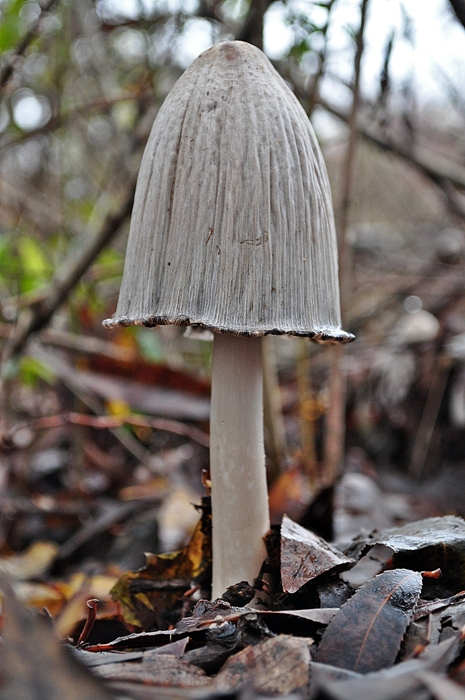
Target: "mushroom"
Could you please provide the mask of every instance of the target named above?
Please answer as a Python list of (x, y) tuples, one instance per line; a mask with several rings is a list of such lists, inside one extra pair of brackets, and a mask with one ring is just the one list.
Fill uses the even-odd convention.
[(266, 555), (263, 538), (269, 528), (269, 521), (263, 433), (261, 337), (268, 334), (292, 334), (323, 342), (348, 342), (354, 337), (341, 329), (336, 244), (330, 189), (324, 162), (308, 118), (291, 90), (258, 48), (238, 40), (218, 43), (200, 55), (181, 76), (158, 111), (143, 157), (138, 180), (120, 294), (115, 317), (103, 322), (106, 327), (137, 325), (152, 326), (170, 324), (211, 330), (214, 334), (211, 415), (211, 483), (213, 526), (213, 598), (221, 595), (226, 588), (244, 579), (252, 584)]

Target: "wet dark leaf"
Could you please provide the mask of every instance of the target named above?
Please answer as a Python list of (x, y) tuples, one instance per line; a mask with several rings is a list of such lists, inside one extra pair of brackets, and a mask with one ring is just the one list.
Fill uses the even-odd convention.
[(382, 573), (366, 584), (344, 605), (329, 624), (320, 644), (317, 659), (320, 662), (355, 671), (365, 673), (388, 667), (394, 663), (407, 627), (411, 619), (422, 588), (422, 578), (419, 573), (404, 569), (399, 569)]
[(281, 575), (283, 591), (293, 594), (309, 581), (327, 571), (350, 564), (352, 560), (322, 539), (299, 525), (286, 516), (283, 516), (281, 531)]
[(213, 626), (207, 631), (206, 636), (207, 644), (199, 648), (195, 648), (189, 651), (183, 656), (183, 660), (200, 668), (209, 674), (217, 672), (223, 664), (233, 653), (242, 649), (241, 637), (236, 626), (232, 623), (228, 622), (224, 622), (217, 626)]

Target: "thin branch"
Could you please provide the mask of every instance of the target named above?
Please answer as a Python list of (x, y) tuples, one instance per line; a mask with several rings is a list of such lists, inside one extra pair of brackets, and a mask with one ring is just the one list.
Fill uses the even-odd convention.
[[(366, 140), (380, 148), (401, 157), (404, 160), (410, 163), (420, 170), (437, 184), (442, 180), (448, 180), (451, 184), (460, 189), (465, 189), (465, 168), (447, 159), (432, 154), (427, 149), (421, 148), (415, 148), (413, 151), (378, 134), (375, 134), (363, 128), (359, 128), (359, 134)], [(317, 102), (327, 111), (340, 119), (345, 123), (349, 123), (350, 119), (348, 114), (320, 97)]]
[[(351, 294), (352, 280), (352, 267), (351, 250), (347, 243), (347, 234), (350, 204), (352, 193), (356, 146), (359, 133), (357, 123), (357, 119), (360, 102), (360, 88), (361, 64), (364, 48), (364, 34), (369, 0), (361, 0), (360, 25), (356, 39), (356, 51), (354, 61), (354, 79), (352, 109), (349, 118), (349, 139), (343, 176), (343, 193), (337, 220), (337, 226), (339, 242), (341, 304), (344, 318)], [(333, 484), (339, 475), (344, 455), (345, 433), (346, 377), (343, 366), (343, 345), (331, 348), (329, 388), (329, 408), (326, 416), (324, 454), (325, 473), (324, 477), (325, 485)]]
[[(436, 185), (442, 191), (446, 198), (448, 206), (453, 213), (460, 218), (465, 219), (465, 205), (461, 200), (457, 190), (465, 190), (465, 169), (460, 165), (449, 160), (433, 154), (426, 149), (417, 147), (413, 150), (406, 148), (400, 144), (359, 127), (359, 135), (366, 141), (386, 152), (392, 153), (413, 166)], [(325, 100), (319, 97), (318, 104), (326, 110), (346, 123), (349, 123), (349, 117), (346, 113), (330, 104)]]
[(34, 306), (23, 312), (14, 331), (4, 349), (1, 360), (2, 364), (17, 354), (21, 352), (31, 335), (45, 327), (58, 309), (102, 250), (108, 245), (130, 213), (133, 205), (136, 180), (134, 176), (127, 186), (126, 197), (118, 211), (107, 216), (100, 231), (84, 250), (69, 265), (65, 270), (61, 269), (55, 277), (48, 295)]
[(22, 422), (9, 430), (2, 436), (1, 440), (3, 447), (14, 447), (16, 434), (24, 429), (28, 429), (33, 431), (61, 427), (68, 425), (86, 426), (91, 428), (112, 430), (127, 425), (164, 431), (187, 437), (202, 446), (209, 447), (209, 436), (198, 428), (176, 421), (168, 419), (150, 419), (135, 415), (119, 416), (93, 416), (72, 412), (59, 414)]
[(310, 118), (317, 102), (318, 91), (320, 83), (324, 75), (326, 67), (327, 49), (328, 44), (327, 37), (330, 25), (332, 10), (337, 0), (329, 0), (327, 7), (327, 15), (325, 24), (321, 30), (321, 32), (323, 39), (323, 47), (319, 53), (318, 51), (318, 68), (314, 77), (310, 88), (308, 92), (308, 102), (307, 113)]
[(119, 103), (133, 100), (142, 103), (146, 100), (151, 99), (154, 101), (154, 92), (152, 88), (138, 92), (130, 92), (116, 96), (110, 99), (101, 97), (91, 100), (84, 104), (77, 105), (62, 111), (58, 114), (53, 114), (47, 124), (27, 132), (22, 133), (18, 136), (11, 138), (6, 134), (4, 138), (0, 140), (0, 150), (5, 149), (44, 133), (48, 134), (55, 131), (77, 116), (82, 115), (88, 116), (93, 110), (97, 110), (102, 113), (108, 112), (115, 105)]
[(263, 49), (263, 36), (264, 16), (272, 0), (250, 0), (249, 9), (243, 25), (236, 37), (236, 39), (247, 42), (256, 46), (261, 49)]
[(49, 12), (58, 0), (50, 0), (41, 9), (41, 13), (37, 20), (34, 22), (29, 30), (21, 40), (16, 48), (0, 72), (0, 91), (6, 85), (12, 76), (16, 64), (18, 60), (25, 52), (34, 39), (39, 35), (41, 21), (44, 13)]
[(462, 25), (465, 29), (465, 0), (449, 0), (453, 10), (458, 20)]

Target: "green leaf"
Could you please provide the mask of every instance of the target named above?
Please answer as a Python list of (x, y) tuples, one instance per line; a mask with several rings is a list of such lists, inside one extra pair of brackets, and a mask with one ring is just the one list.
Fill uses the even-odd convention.
[(24, 236), (19, 239), (17, 243), (17, 249), (20, 265), (21, 273), (21, 291), (25, 292), (34, 290), (43, 285), (51, 277), (52, 268), (39, 243), (33, 238)]
[(20, 11), (27, 0), (10, 0), (2, 7), (0, 23), (0, 53), (10, 50), (16, 46), (20, 37), (21, 22)]
[(20, 376), (23, 383), (33, 387), (37, 385), (38, 381), (42, 380), (49, 384), (53, 384), (55, 382), (56, 376), (50, 366), (30, 356), (22, 356), (20, 363)]

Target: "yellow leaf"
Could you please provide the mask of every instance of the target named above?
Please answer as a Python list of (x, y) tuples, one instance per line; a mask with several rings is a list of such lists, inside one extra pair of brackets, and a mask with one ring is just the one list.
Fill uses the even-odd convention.
[(26, 580), (43, 575), (55, 560), (59, 549), (57, 544), (49, 541), (37, 541), (26, 550), (20, 554), (16, 554), (10, 557), (0, 559), (0, 565), (13, 579), (20, 580)]
[(147, 554), (147, 566), (135, 572), (131, 571), (124, 574), (111, 590), (112, 597), (122, 605), (124, 618), (126, 622), (144, 629), (158, 628), (167, 629), (170, 614), (185, 592), (194, 584), (199, 583), (205, 587), (209, 587), (211, 580), (211, 514), (209, 498), (204, 498), (202, 506), (202, 515), (187, 545), (180, 551), (159, 555)]

